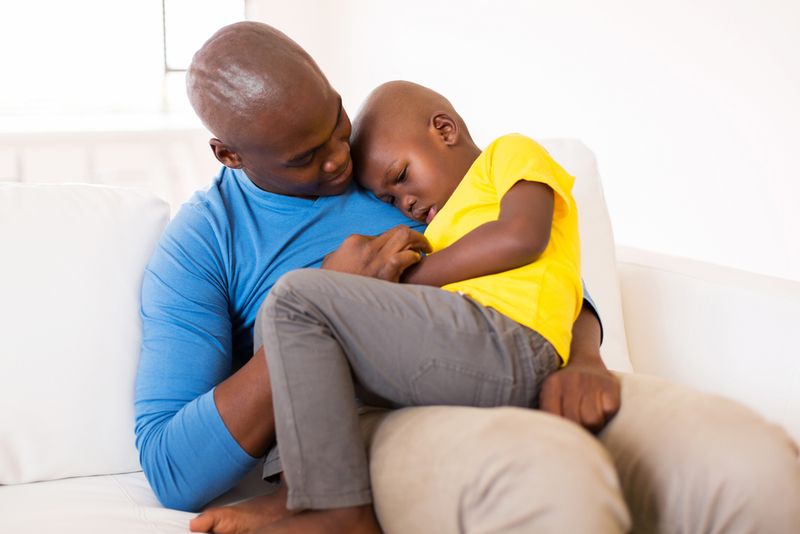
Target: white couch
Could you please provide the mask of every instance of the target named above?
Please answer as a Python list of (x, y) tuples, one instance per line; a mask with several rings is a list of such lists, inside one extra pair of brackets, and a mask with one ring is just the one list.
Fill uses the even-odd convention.
[[(167, 204), (143, 191), (105, 186), (0, 184), (0, 485), (0, 533), (82, 532), (130, 534), (186, 532), (190, 513), (161, 508), (142, 475), (133, 444), (133, 388), (140, 338), (138, 311), (141, 276), (145, 264), (169, 216)], [(583, 248), (584, 277), (603, 315), (605, 334), (602, 355), (611, 369), (654, 374), (743, 401), (800, 439), (800, 358), (795, 330), (800, 302), (800, 284), (640, 250), (616, 249), (593, 154), (574, 139), (544, 142), (552, 154), (577, 178), (575, 192), (580, 211)], [(263, 490), (257, 472), (217, 502), (230, 502)]]

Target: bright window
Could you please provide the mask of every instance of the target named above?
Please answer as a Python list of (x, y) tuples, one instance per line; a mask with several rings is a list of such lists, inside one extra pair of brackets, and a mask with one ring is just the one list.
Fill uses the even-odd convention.
[(186, 70), (195, 51), (217, 30), (221, 27), (244, 18), (244, 0), (163, 0), (164, 6), (165, 52), (165, 63), (167, 71), (178, 70)]
[(167, 72), (186, 68), (193, 52), (219, 27), (244, 17), (244, 0), (128, 0), (120, 1), (98, 0), (31, 0), (13, 2), (13, 9), (4, 7), (0, 22), (0, 45), (3, 51), (3, 74), (0, 83), (0, 115), (40, 115), (133, 114), (183, 111), (186, 107), (182, 72)]

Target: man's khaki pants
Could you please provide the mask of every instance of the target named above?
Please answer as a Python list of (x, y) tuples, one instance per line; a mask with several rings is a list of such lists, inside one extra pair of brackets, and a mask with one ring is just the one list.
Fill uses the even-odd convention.
[(419, 407), (390, 411), (374, 410), (360, 416), (362, 431), (367, 439), (373, 501), (382, 526), (388, 534), (517, 533), (601, 534), (631, 531), (645, 533), (735, 533), (800, 534), (800, 461), (797, 447), (783, 431), (738, 403), (642, 375), (622, 375), (622, 409), (597, 438), (571, 422), (539, 411), (521, 408)]
[(362, 423), (368, 437), (373, 495), (379, 518), (386, 534), (509, 533), (741, 533), (785, 534), (800, 533), (800, 460), (797, 447), (782, 430), (735, 402), (642, 375), (618, 375), (622, 382), (622, 409), (597, 439), (571, 422), (537, 411), (513, 408), (424, 407), (363, 414)]

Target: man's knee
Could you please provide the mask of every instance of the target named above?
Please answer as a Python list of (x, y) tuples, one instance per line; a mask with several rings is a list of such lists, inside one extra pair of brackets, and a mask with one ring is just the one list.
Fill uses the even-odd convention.
[(753, 413), (753, 423), (729, 435), (727, 440), (730, 445), (721, 452), (709, 455), (717, 458), (712, 477), (715, 481), (710, 490), (722, 498), (715, 499), (718, 506), (723, 507), (720, 514), (738, 525), (729, 532), (800, 532), (800, 458), (797, 446), (782, 428), (762, 420)]
[[(518, 410), (505, 409), (478, 437), (488, 448), (478, 460), (474, 483), (466, 488), (463, 511), (464, 523), (472, 526), (472, 530), (478, 532), (624, 532), (628, 530), (630, 521), (613, 463), (602, 445), (586, 431), (565, 420), (539, 412), (522, 413)], [(538, 415), (535, 421), (523, 415)]]
[(618, 532), (627, 530), (629, 519), (610, 458), (593, 437), (573, 424), (540, 412), (515, 408), (484, 409), (455, 407), (409, 408), (392, 413), (381, 422), (371, 444), (371, 467), (376, 507), (387, 532), (574, 532), (587, 531)]
[(693, 447), (684, 449), (685, 454), (692, 454), (695, 458), (685, 460), (681, 466), (675, 466), (676, 471), (683, 481), (682, 496), (670, 495), (671, 500), (685, 499), (691, 496), (693, 502), (698, 504), (691, 514), (684, 514), (684, 525), (703, 524), (708, 526), (708, 531), (743, 532), (800, 532), (800, 460), (796, 446), (785, 432), (744, 407), (732, 403), (728, 410), (741, 412), (736, 420), (724, 420), (707, 431), (700, 431), (692, 441)]
[(800, 531), (800, 463), (796, 446), (783, 431), (739, 403), (648, 377), (624, 376), (622, 410), (600, 437), (614, 458), (636, 528), (643, 531), (766, 532)]

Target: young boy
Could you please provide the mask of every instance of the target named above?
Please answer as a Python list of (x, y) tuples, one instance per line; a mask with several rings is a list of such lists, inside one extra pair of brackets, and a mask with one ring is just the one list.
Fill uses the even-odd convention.
[[(425, 234), (432, 248), (404, 273), (404, 285), (324, 270), (302, 270), (287, 274), (274, 286), (267, 298), (260, 329), (270, 370), (278, 442), (290, 509), (308, 509), (328, 523), (330, 532), (379, 532), (372, 512), (353, 515), (347, 511), (368, 510), (372, 500), (366, 456), (358, 425), (356, 397), (393, 406), (448, 404), (535, 407), (543, 378), (568, 361), (572, 325), (582, 305), (577, 212), (571, 193), (573, 179), (535, 142), (518, 134), (501, 137), (482, 152), (474, 144), (463, 121), (444, 97), (426, 88), (406, 82), (390, 82), (373, 91), (355, 122), (351, 152), (360, 183), (381, 199), (391, 203), (412, 218), (428, 224)], [(303, 513), (279, 525), (289, 531), (303, 531)]]
[(355, 122), (352, 149), (359, 183), (412, 218), (428, 225), (425, 235), (434, 251), (404, 273), (403, 282), (436, 286), (446, 290), (460, 292), (542, 334), (567, 363), (572, 323), (579, 312), (582, 295), (580, 277), (577, 211), (571, 195), (573, 180), (538, 143), (517, 133), (498, 138), (482, 153), (472, 140), (463, 120), (442, 95), (411, 82), (397, 81), (382, 85), (371, 94)]

